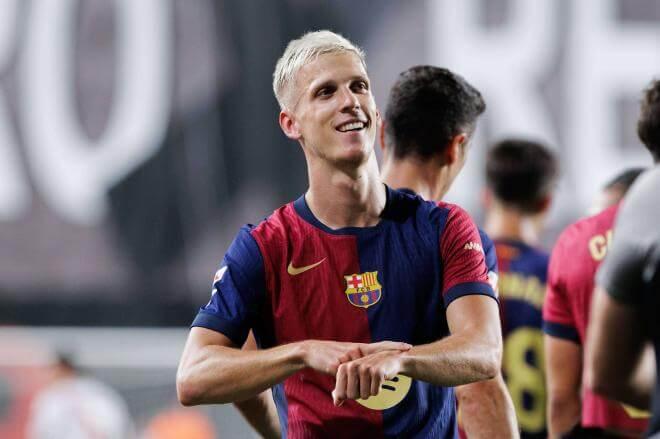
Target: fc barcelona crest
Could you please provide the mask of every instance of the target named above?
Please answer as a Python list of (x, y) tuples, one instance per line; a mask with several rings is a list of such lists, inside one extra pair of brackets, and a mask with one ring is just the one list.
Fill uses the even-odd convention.
[(348, 299), (351, 304), (358, 307), (367, 308), (377, 303), (381, 297), (382, 287), (377, 278), (378, 272), (374, 271), (375, 272), (369, 272), (344, 276), (347, 284), (347, 287), (345, 292)]

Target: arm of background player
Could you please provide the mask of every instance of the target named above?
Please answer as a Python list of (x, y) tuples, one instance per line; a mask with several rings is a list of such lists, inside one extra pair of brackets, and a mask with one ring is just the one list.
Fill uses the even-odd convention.
[(468, 438), (472, 439), (489, 438), (518, 438), (519, 434), (514, 406), (500, 372), (494, 379), (459, 386), (455, 388), (461, 414), (461, 425)]
[(643, 318), (635, 307), (621, 303), (610, 296), (604, 289), (597, 287), (593, 297), (590, 323), (588, 328), (585, 377), (586, 385), (595, 392), (642, 409), (648, 409), (655, 377), (649, 367), (639, 367), (644, 345), (644, 336), (642, 324)]
[[(279, 420), (271, 389), (267, 389), (256, 396), (243, 401), (238, 401), (233, 403), (246, 420), (258, 434), (267, 439), (275, 439), (281, 437), (281, 432)], [(251, 330), (242, 349), (247, 350), (256, 350), (258, 349), (254, 335)]]
[(580, 345), (573, 341), (544, 334), (546, 376), (548, 393), (547, 415), (548, 423), (548, 433), (550, 438), (560, 438), (570, 431), (579, 423), (581, 415), (581, 394), (582, 350)]
[(219, 332), (200, 327), (193, 327), (190, 332), (182, 356), (177, 373), (177, 392), (179, 400), (183, 405), (190, 405), (233, 402), (251, 398), (271, 387), (303, 368), (308, 367), (323, 373), (334, 375), (341, 363), (357, 359), (363, 356), (383, 351), (404, 351), (409, 349), (410, 345), (404, 343), (387, 341), (369, 344), (311, 340), (293, 343), (263, 350), (250, 351), (237, 349), (228, 337)]

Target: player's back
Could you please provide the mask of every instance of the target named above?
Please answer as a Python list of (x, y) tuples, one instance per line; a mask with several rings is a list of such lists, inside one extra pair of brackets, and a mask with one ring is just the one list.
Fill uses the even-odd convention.
[(495, 240), (499, 271), (499, 293), (501, 309), (504, 342), (503, 373), (516, 410), (522, 438), (546, 438), (545, 394), (545, 381), (543, 371), (543, 342), (541, 329), (542, 323), (541, 308), (543, 301), (547, 267), (549, 257), (547, 253), (517, 240)]
[[(548, 273), (548, 294), (543, 313), (544, 331), (552, 336), (575, 342), (581, 346), (584, 355), (587, 326), (592, 296), (595, 283), (595, 275), (600, 265), (605, 258), (612, 239), (612, 230), (619, 205), (608, 208), (597, 214), (578, 221), (565, 229), (560, 236), (553, 250)], [(585, 389), (583, 393), (581, 426), (618, 431), (641, 432), (646, 428), (647, 419), (637, 411), (601, 397)]]

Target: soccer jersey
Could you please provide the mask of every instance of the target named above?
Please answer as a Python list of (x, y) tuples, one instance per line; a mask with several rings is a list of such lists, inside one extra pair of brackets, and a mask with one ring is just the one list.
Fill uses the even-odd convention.
[[(618, 215), (614, 238), (610, 254), (599, 270), (597, 280), (599, 285), (605, 289), (611, 297), (619, 303), (637, 308), (645, 321), (639, 323), (645, 330), (645, 334), (654, 344), (656, 365), (660, 364), (660, 325), (657, 320), (660, 309), (660, 230), (657, 225), (660, 214), (660, 199), (658, 192), (660, 185), (660, 165), (640, 177), (631, 189), (625, 199)], [(656, 380), (653, 402), (653, 414), (648, 433), (655, 438), (660, 430), (660, 380)]]
[(503, 354), (503, 374), (514, 404), (522, 438), (543, 438), (547, 437), (545, 409), (546, 396), (544, 370), (541, 308), (543, 301), (549, 255), (545, 252), (517, 240), (496, 240), (495, 245), (499, 269), (499, 292), (503, 332), (504, 349)]
[[(596, 271), (607, 254), (612, 237), (612, 229), (618, 206), (613, 206), (593, 216), (581, 220), (569, 226), (560, 236), (552, 252), (548, 275), (548, 285), (543, 315), (544, 321), (544, 331), (549, 335), (574, 342), (584, 347)], [(609, 430), (642, 432), (646, 428), (647, 420), (643, 418), (635, 418), (630, 414), (637, 416), (635, 411), (625, 410), (623, 405), (599, 396), (586, 389), (583, 392), (581, 425), (585, 427), (595, 427)]]
[[(416, 196), (387, 188), (387, 204), (377, 226), (363, 228), (351, 227), (334, 230), (328, 228), (315, 218), (303, 197), (279, 209), (259, 225), (243, 227), (228, 251), (215, 277), (212, 298), (200, 311), (193, 324), (221, 332), (240, 347), (251, 327), (261, 348), (309, 339), (319, 339), (368, 343), (386, 340), (401, 341), (416, 345), (433, 342), (449, 334), (445, 311), (453, 300), (468, 294), (481, 294), (493, 297), (478, 231), (467, 214), (456, 205), (427, 202)], [(338, 408), (333, 405), (331, 395), (335, 377), (304, 368), (273, 388), (273, 393), (284, 437), (295, 438), (322, 437), (386, 437), (453, 438), (456, 434), (455, 403), (452, 389), (436, 386), (400, 375), (385, 383), (376, 397), (357, 401), (349, 400)]]

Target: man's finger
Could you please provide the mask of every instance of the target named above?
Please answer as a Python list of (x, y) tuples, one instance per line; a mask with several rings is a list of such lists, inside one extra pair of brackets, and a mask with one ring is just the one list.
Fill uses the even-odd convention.
[(359, 369), (359, 376), (360, 396), (362, 399), (366, 399), (370, 396), (371, 392), (372, 382), (372, 373), (369, 367), (365, 366), (361, 366)]
[(351, 361), (356, 360), (362, 357), (364, 355), (363, 354), (360, 348), (356, 346), (352, 348), (343, 354), (339, 357), (339, 362), (341, 363), (345, 363)]
[(379, 392), (384, 379), (382, 373), (380, 373), (375, 376), (373, 376), (371, 380), (371, 384), (370, 393), (374, 396), (378, 394)]
[(346, 372), (346, 397), (349, 399), (357, 399), (360, 395), (360, 380), (358, 366), (352, 363), (347, 363), (345, 368)]
[(338, 369), (336, 376), (336, 383), (334, 391), (332, 393), (333, 401), (336, 406), (340, 406), (346, 398), (346, 380), (347, 378), (345, 368), (346, 370), (346, 364), (341, 364)]
[(331, 394), (333, 399), (333, 404), (338, 407), (339, 407), (343, 404), (345, 400), (337, 398), (337, 391), (338, 390), (334, 389)]
[(407, 351), (411, 349), (412, 345), (403, 342), (385, 341), (380, 342), (368, 344), (362, 346), (362, 352), (366, 355), (372, 354), (378, 352), (388, 350), (392, 350)]

